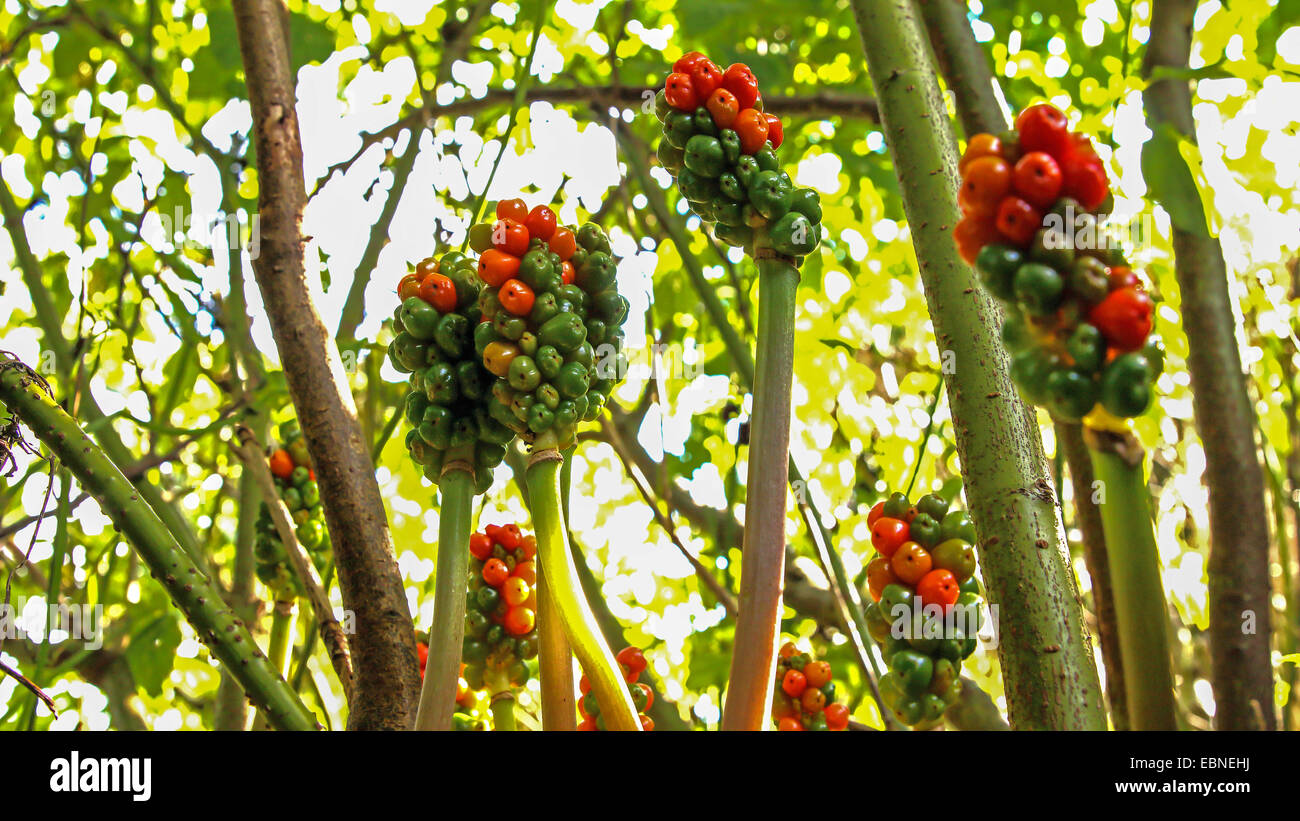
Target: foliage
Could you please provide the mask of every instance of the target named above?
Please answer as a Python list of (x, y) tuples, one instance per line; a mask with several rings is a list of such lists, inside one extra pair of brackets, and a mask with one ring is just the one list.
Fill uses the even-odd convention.
[[(748, 400), (682, 261), (692, 254), (750, 345), (756, 298), (753, 263), (710, 242), (660, 167), (650, 172), (691, 232), (689, 247), (674, 246), (618, 152), (654, 146), (660, 125), (638, 91), (660, 85), (668, 63), (690, 49), (750, 64), (782, 120), (795, 183), (821, 192), (826, 237), (804, 264), (796, 311), (793, 457), (808, 481), (791, 489), (785, 634), (809, 641), (830, 665), (855, 722), (882, 723), (835, 611), (825, 571), (794, 502), (813, 501), (852, 577), (861, 579), (871, 552), (866, 514), (888, 487), (903, 487), (920, 459), (916, 491), (954, 495), (960, 478), (945, 403), (939, 402), (925, 454), (917, 454), (943, 362), (928, 319), (895, 178), (869, 104), (872, 93), (848, 1), (562, 2), (546, 17), (528, 98), (486, 199), (523, 194), (529, 205), (564, 202), (559, 221), (578, 225), (597, 215), (620, 259), (618, 285), (632, 305), (624, 330), (631, 371), (611, 399), (612, 413), (579, 429), (569, 525), (629, 643), (645, 648), (658, 693), (703, 728), (717, 726), (734, 624), (646, 507), (609, 440), (616, 430), (656, 498), (668, 506), (677, 539), (734, 592), (739, 579)], [(251, 407), (278, 423), (294, 416), (251, 272), (257, 192), (242, 71), (228, 7), (183, 0), (164, 13), (152, 2), (22, 0), (0, 10), (0, 81), (13, 105), (0, 118), (0, 199), (11, 195), (21, 215), (0, 237), (0, 335), (6, 348), (48, 375), (59, 398), (82, 411), (96, 404), (108, 421), (77, 413), (94, 436), (116, 436), (140, 461), (135, 468), (177, 508), (223, 589), (231, 589), (241, 526), (237, 461), (228, 444), (233, 424)], [(1294, 658), (1300, 453), (1296, 262), (1300, 247), (1296, 168), (1300, 28), (1269, 0), (1201, 5), (1194, 52), (1200, 157), (1145, 159), (1140, 67), (1149, 4), (1046, 0), (970, 4), (972, 21), (1014, 110), (1045, 98), (1070, 114), (1072, 129), (1093, 133), (1116, 192), (1116, 212), (1142, 226), (1129, 258), (1150, 280), (1167, 357), (1154, 408), (1135, 423), (1155, 462), (1149, 482), (1173, 635), (1181, 647), (1175, 669), (1179, 708), (1190, 727), (1206, 727), (1212, 711), (1205, 630), (1207, 503), (1192, 412), (1169, 237), (1171, 215), (1151, 204), (1150, 191), (1193, 186), (1204, 195), (1204, 225), (1223, 240), (1277, 513), (1279, 635), (1277, 647)], [(327, 325), (338, 323), (355, 276), (366, 278), (364, 319), (342, 350), (364, 431), (378, 451), (377, 470), (417, 626), (430, 622), (438, 519), (434, 489), (404, 453), (405, 422), (385, 428), (404, 391), (403, 378), (386, 363), (397, 281), (413, 262), (461, 243), (498, 152), (539, 0), (414, 2), (290, 2), (309, 201), (303, 218), (310, 286)], [(74, 511), (62, 526), (46, 518), (13, 591), (26, 616), (42, 612), (51, 576), (65, 604), (103, 605), (104, 647), (90, 652), (56, 632), (47, 650), (40, 630), (4, 641), (3, 656), (52, 694), (63, 715), (56, 720), (11, 679), (0, 680), (0, 727), (122, 727), (124, 708), (152, 729), (210, 727), (220, 669), (96, 507), (64, 473), (55, 474), (52, 499)], [(45, 492), (42, 464), (18, 454), (19, 470), (0, 491), (0, 554), (11, 567), (27, 549)], [(316, 649), (293, 663), (306, 703), (337, 728), (347, 710), (324, 651), (299, 624), (296, 645)], [(503, 465), (478, 511), (478, 522), (528, 521), (527, 509)], [(244, 340), (233, 306), (244, 291), (263, 377), (234, 365)], [(996, 652), (980, 647), (964, 671), (997, 701), (1002, 692)], [(50, 330), (63, 336), (83, 381), (56, 374)], [(133, 679), (128, 689), (102, 675), (105, 661), (125, 657)], [(443, 50), (469, 21), (462, 57), (442, 74)], [(356, 271), (373, 230), (386, 241), (372, 270)], [(41, 288), (22, 276), (18, 236), (31, 246)], [(537, 713), (536, 681), (520, 695), (520, 723)], [(49, 298), (59, 327), (43, 329), (36, 315), (40, 298)], [(375, 222), (394, 193), (402, 195), (388, 225)], [(1296, 665), (1279, 663), (1281, 702)], [(1090, 583), (1077, 549), (1074, 562), (1085, 597)], [(1069, 526), (1076, 488), (1061, 487)], [(419, 151), (407, 176), (396, 172), (409, 151)], [(651, 345), (666, 346), (657, 372)]]

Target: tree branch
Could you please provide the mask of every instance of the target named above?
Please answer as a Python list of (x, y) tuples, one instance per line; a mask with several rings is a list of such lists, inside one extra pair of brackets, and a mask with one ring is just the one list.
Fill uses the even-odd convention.
[(292, 74), (280, 27), (280, 4), (272, 0), (234, 0), (236, 26), (247, 79), (259, 174), (259, 208), (262, 244), (254, 269), (285, 372), (289, 391), (313, 461), (334, 546), (344, 606), (355, 613), (357, 627), (352, 649), (356, 675), (355, 708), (349, 714), (350, 729), (409, 729), (413, 724), (420, 685), (411, 616), (372, 462), (362, 435), (340, 355), (308, 294), (303, 258), (302, 213), (306, 200), (302, 169), (302, 152)]
[[(1211, 673), (1216, 705), (1215, 727), (1223, 730), (1276, 729), (1270, 644), (1271, 582), (1269, 572), (1270, 547), (1263, 477), (1254, 434), (1256, 425), (1237, 343), (1227, 268), (1219, 241), (1205, 233), (1172, 226), (1176, 276), (1181, 294), (1182, 323), (1186, 330), (1195, 422), (1205, 451), (1211, 534), (1208, 564)], [(1196, 0), (1155, 0), (1142, 74), (1149, 79), (1161, 68), (1187, 69), (1191, 49)], [(1196, 141), (1190, 86), (1186, 80), (1171, 78), (1152, 82), (1143, 94), (1151, 131), (1171, 126), (1193, 145)], [(1242, 629), (1247, 618), (1252, 619), (1253, 630)]]

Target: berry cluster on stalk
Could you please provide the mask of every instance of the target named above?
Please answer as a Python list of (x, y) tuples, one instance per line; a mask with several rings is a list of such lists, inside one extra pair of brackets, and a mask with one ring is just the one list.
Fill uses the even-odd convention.
[(950, 509), (947, 499), (928, 493), (913, 504), (904, 493), (895, 493), (873, 507), (868, 518), (872, 544), (877, 553), (866, 567), (870, 602), (864, 607), (868, 630), (879, 646), (890, 671), (879, 679), (880, 698), (902, 724), (926, 730), (941, 723), (944, 712), (959, 696), (961, 663), (976, 650), (982, 603), (974, 549), (975, 531), (967, 513)]
[(491, 420), (538, 448), (564, 449), (575, 441), (577, 423), (597, 419), (621, 374), (622, 324), (628, 313), (628, 301), (616, 291), (616, 265), (607, 236), (599, 226), (590, 222), (575, 230), (557, 224), (556, 215), (544, 205), (529, 210), (521, 199), (509, 199), (497, 204), (495, 222), (475, 225), (469, 231), (469, 246), (480, 255), (476, 272), (485, 285), (476, 302), (482, 318), (473, 328), (473, 349), (492, 378), (487, 408)]
[(849, 712), (845, 706), (835, 702), (836, 686), (832, 680), (832, 668), (828, 662), (814, 660), (809, 653), (800, 652), (794, 643), (787, 642), (779, 649), (772, 714), (778, 731), (841, 731), (848, 728)]
[(484, 403), (492, 380), (475, 351), (472, 332), (482, 319), (478, 306), (481, 284), (477, 276), (477, 263), (465, 255), (454, 251), (419, 262), (414, 273), (404, 276), (397, 287), (401, 302), (394, 319), (395, 337), (389, 348), (389, 359), (398, 371), (411, 374), (404, 415), (412, 427), (406, 438), (408, 453), (436, 485), (445, 462), (454, 451), (473, 465), (475, 492), (483, 492), (491, 485), (492, 469), (501, 462), (515, 433), (490, 417)]
[(1066, 116), (1051, 105), (1041, 104), (1025, 109), (1016, 120), (1016, 129), (1001, 135), (973, 135), (959, 165), (961, 181), (958, 202), (963, 214), (953, 233), (961, 257), (974, 265), (986, 289), (1007, 307), (1002, 336), (1012, 358), (1011, 376), (1027, 402), (1045, 407), (1059, 419), (1078, 421), (1098, 407), (1117, 420), (1141, 415), (1151, 403), (1152, 385), (1164, 362), (1158, 345), (1150, 340), (1153, 304), (1138, 278), (1097, 225), (1111, 209), (1113, 200), (1104, 168), (1087, 135), (1069, 132)]
[[(311, 558), (318, 573), (324, 576), (332, 555), (331, 544), (319, 491), (304, 438), (297, 421), (289, 420), (279, 426), (280, 444), (271, 450), (269, 464), (276, 488), (290, 513), (295, 527), (295, 536)], [(255, 553), (256, 561), (255, 574), (269, 588), (275, 601), (288, 601), (305, 593), (305, 588), (291, 564), (267, 506), (262, 504), (256, 523)]]
[[(654, 691), (648, 684), (638, 681), (640, 675), (647, 667), (647, 662), (641, 649), (634, 646), (627, 646), (617, 653), (616, 658), (644, 731), (654, 730), (654, 722), (647, 714), (654, 702)], [(578, 707), (581, 719), (577, 729), (583, 731), (605, 731), (606, 727), (600, 711), (600, 706), (591, 690), (590, 683), (586, 675), (580, 678), (580, 697)]]
[(818, 194), (811, 188), (795, 188), (789, 175), (781, 170), (777, 150), (783, 142), (783, 125), (777, 116), (765, 113), (756, 77), (746, 64), (733, 64), (723, 71), (700, 52), (691, 52), (678, 59), (656, 99), (656, 114), (664, 126), (657, 152), (660, 163), (676, 178), (679, 191), (719, 241), (735, 246), (753, 256), (756, 248), (770, 249), (799, 261), (815, 249), (820, 239), (822, 213)]
[(462, 657), (464, 679), (471, 690), (488, 690), (494, 694), (525, 685), (530, 676), (527, 661), (536, 658), (539, 648), (536, 627), (536, 538), (524, 535), (516, 524), (503, 525), (491, 525), (470, 537), (470, 564)]

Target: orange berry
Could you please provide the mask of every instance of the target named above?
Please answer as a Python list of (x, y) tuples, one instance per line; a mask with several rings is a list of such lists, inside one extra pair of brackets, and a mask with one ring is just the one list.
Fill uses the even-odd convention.
[(822, 661), (815, 661), (805, 665), (803, 672), (810, 688), (821, 688), (831, 681), (832, 677), (832, 669), (829, 663)]
[(485, 582), (493, 587), (499, 587), (509, 576), (509, 570), (506, 564), (498, 558), (489, 558), (485, 563), (482, 572), (482, 577)]
[(799, 698), (807, 687), (807, 680), (803, 673), (797, 670), (791, 669), (786, 672), (782, 680), (782, 689), (785, 693), (793, 698)]
[(535, 624), (535, 612), (525, 606), (510, 607), (503, 622), (506, 632), (513, 636), (520, 636), (531, 632)]
[(286, 449), (278, 449), (270, 456), (270, 467), (272, 474), (278, 478), (286, 480), (290, 478), (295, 466), (292, 458)]

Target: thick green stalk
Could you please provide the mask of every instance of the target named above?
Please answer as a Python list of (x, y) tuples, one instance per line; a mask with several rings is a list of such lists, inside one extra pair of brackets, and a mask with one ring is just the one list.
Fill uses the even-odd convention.
[(770, 256), (758, 258), (759, 290), (756, 370), (747, 475), (745, 532), (736, 631), (722, 724), (724, 730), (761, 730), (767, 725), (770, 711), (776, 647), (780, 626), (784, 577), (786, 500), (789, 457), (795, 299), (800, 275), (792, 260)]
[(1057, 420), (1055, 426), (1058, 453), (1062, 454), (1068, 467), (1075, 503), (1075, 524), (1081, 533), (1084, 560), (1091, 581), (1093, 606), (1102, 658), (1106, 673), (1106, 689), (1112, 725), (1115, 730), (1129, 730), (1124, 667), (1116, 613), (1115, 594), (1111, 578), (1110, 559), (1100, 510), (1094, 499), (1095, 477), (1089, 452), (1084, 440), (1082, 424)]
[(297, 610), (296, 600), (274, 602), (267, 654), (269, 660), (281, 676), (288, 679), (293, 650), (292, 633)]
[(427, 662), (416, 721), (416, 730), (451, 730), (459, 675), (464, 629), (474, 484), (472, 463), (463, 460), (466, 454), (451, 454), (458, 462), (449, 461), (440, 478), (439, 539), (436, 572), (433, 620), (429, 633)]
[[(571, 652), (561, 624), (558, 610), (546, 580), (545, 569), (539, 566), (537, 570), (537, 631), (539, 635), (539, 651), (538, 656), (541, 709), (543, 731), (576, 731), (576, 706)], [(531, 511), (531, 504), (525, 472), (526, 466), (522, 454), (517, 448), (510, 447), (506, 459), (512, 470), (525, 506)], [(562, 487), (566, 522), (569, 463), (566, 455), (571, 455), (571, 448), (566, 454), (565, 466), (562, 470)]]
[(27, 424), (34, 434), (51, 449), (96, 500), (150, 568), (205, 643), (242, 684), (253, 702), (268, 713), (273, 725), (279, 729), (316, 730), (317, 721), (260, 652), (246, 628), (233, 611), (226, 606), (217, 589), (185, 553), (173, 535), (102, 450), (92, 442), (73, 420), (34, 382), (28, 369), (10, 360), (0, 372), (0, 401)]
[(539, 651), (538, 655), (542, 720), (543, 729), (549, 731), (576, 731), (576, 706), (571, 651), (560, 621), (560, 615), (544, 571), (539, 568), (537, 576)]
[[(1092, 583), (1092, 594), (1103, 661), (1106, 671), (1106, 688), (1113, 727), (1127, 730), (1126, 703), (1123, 670), (1110, 581), (1108, 560), (1100, 516), (1092, 499), (1093, 475), (1080, 423), (1055, 422), (1058, 456), (1062, 455), (1069, 468), (1077, 516), (1075, 522), (1081, 533), (1085, 561)], [(979, 133), (999, 133), (1010, 127), (998, 98), (998, 83), (983, 47), (974, 37), (964, 0), (936, 0), (921, 4), (934, 53), (948, 87), (953, 93), (958, 115), (967, 138)]]
[(493, 731), (516, 731), (515, 699), (513, 695), (505, 695), (500, 697), (494, 697), (490, 704), (490, 710), (493, 717)]
[[(1207, 564), (1211, 678), (1216, 702), (1215, 728), (1229, 730), (1270, 730), (1276, 728), (1270, 620), (1272, 590), (1268, 522), (1264, 501), (1264, 482), (1255, 435), (1254, 413), (1236, 339), (1235, 298), (1229, 291), (1228, 271), (1220, 242), (1209, 233), (1198, 193), (1192, 191), (1182, 203), (1165, 200), (1161, 203), (1172, 214), (1188, 211), (1199, 216), (1197, 231), (1174, 219), (1172, 237), (1183, 327), (1186, 331), (1194, 416), (1205, 454), (1205, 481), (1209, 491), (1210, 549)], [(1154, 0), (1143, 75), (1153, 80), (1143, 93), (1147, 119), (1153, 134), (1172, 127), (1183, 140), (1196, 144), (1191, 90), (1186, 76), (1158, 79), (1158, 69), (1187, 70), (1191, 53), (1196, 0)]]
[(1110, 565), (1121, 651), (1126, 678), (1127, 716), (1133, 730), (1177, 730), (1168, 636), (1168, 615), (1151, 516), (1148, 491), (1143, 471), (1143, 451), (1129, 435), (1106, 434), (1085, 430), (1094, 472), (1104, 494), (1098, 505), (1112, 561)]
[(951, 234), (956, 221), (956, 142), (929, 58), (926, 36), (911, 0), (852, 0), (872, 81), (877, 91), (884, 133), (899, 181), (902, 200), (939, 349), (951, 353), (957, 367), (944, 374), (969, 508), (979, 536), (979, 552), (991, 603), (997, 604), (1002, 627), (999, 651), (1011, 724), (1024, 729), (1103, 729), (1106, 723), (1100, 685), (1064, 540), (1035, 418), (1020, 400), (1008, 374), (1008, 358), (1000, 340), (997, 306), (956, 252)]
[(542, 572), (547, 573), (548, 585), (567, 640), (587, 675), (609, 730), (640, 730), (640, 722), (614, 656), (599, 631), (590, 607), (582, 593), (570, 555), (566, 528), (562, 516), (559, 478), (561, 459), (557, 451), (534, 452), (526, 472), (526, 477), (538, 545), (538, 559)]

